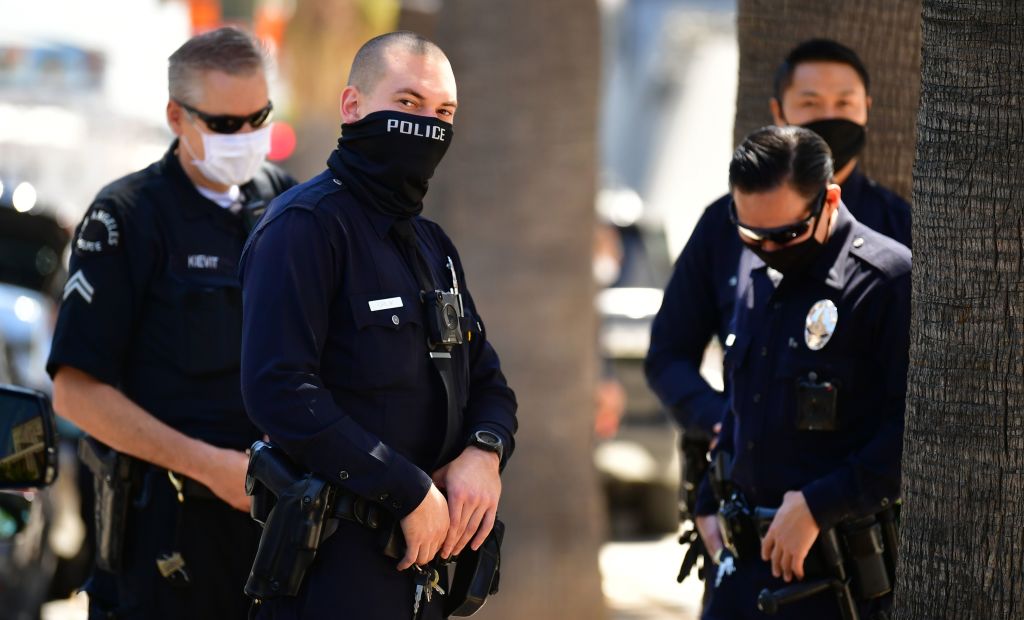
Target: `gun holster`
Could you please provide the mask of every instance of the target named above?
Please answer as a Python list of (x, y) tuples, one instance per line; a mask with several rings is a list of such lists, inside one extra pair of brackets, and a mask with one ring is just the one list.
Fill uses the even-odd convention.
[(94, 519), (96, 534), (96, 563), (99, 568), (115, 574), (120, 573), (123, 565), (124, 537), (127, 527), (128, 510), (132, 500), (132, 495), (141, 475), (141, 468), (138, 461), (109, 447), (86, 435), (80, 440), (78, 451), (80, 460), (92, 472), (95, 497), (94, 504)]
[(306, 572), (313, 561), (321, 541), (332, 533), (337, 523), (328, 521), (335, 490), (326, 481), (313, 475), (300, 472), (271, 446), (258, 440), (251, 448), (249, 467), (246, 478), (246, 492), (253, 497), (252, 517), (263, 525), (263, 531), (250, 574), (244, 590), (247, 595), (258, 600), (276, 597), (297, 595)]
[[(878, 514), (846, 521), (833, 528), (821, 532), (805, 562), (806, 581), (788, 586), (777, 591), (763, 590), (758, 597), (758, 608), (771, 616), (777, 613), (780, 607), (826, 591), (831, 590), (836, 599), (842, 620), (859, 620), (858, 603), (879, 598), (892, 592), (895, 575), (895, 534), (891, 525), (894, 519), (893, 509), (889, 508)], [(755, 512), (763, 536), (775, 513), (774, 509), (757, 508)]]
[(488, 596), (498, 592), (500, 583), (500, 551), (505, 529), (503, 522), (496, 519), (492, 531), (478, 550), (474, 551), (468, 547), (458, 556), (454, 574), (444, 606), (444, 616), (471, 616), (483, 606)]

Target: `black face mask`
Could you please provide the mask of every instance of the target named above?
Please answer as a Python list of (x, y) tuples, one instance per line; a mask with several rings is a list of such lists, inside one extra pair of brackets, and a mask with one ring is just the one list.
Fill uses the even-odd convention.
[(784, 246), (773, 251), (766, 251), (759, 245), (744, 242), (752, 252), (764, 261), (766, 265), (786, 276), (793, 276), (804, 272), (814, 261), (824, 246), (815, 236), (821, 221), (821, 213), (814, 219), (811, 235), (806, 239), (796, 244)]
[(752, 252), (759, 257), (770, 267), (786, 276), (792, 276), (803, 272), (812, 264), (819, 253), (824, 246), (813, 236), (795, 245), (786, 246), (773, 251), (766, 251), (759, 246), (747, 244)]
[(864, 126), (846, 119), (834, 118), (814, 121), (801, 126), (815, 132), (827, 143), (832, 153), (834, 164), (834, 171), (837, 173), (852, 160), (858, 156), (865, 146), (866, 140), (866, 130)]
[(417, 216), (422, 210), (422, 200), (428, 189), (428, 182), (451, 143), (453, 132), (452, 124), (432, 118), (393, 111), (380, 111), (369, 114), (357, 122), (343, 125), (337, 148), (328, 159), (328, 167), (357, 197), (383, 213), (403, 218)]

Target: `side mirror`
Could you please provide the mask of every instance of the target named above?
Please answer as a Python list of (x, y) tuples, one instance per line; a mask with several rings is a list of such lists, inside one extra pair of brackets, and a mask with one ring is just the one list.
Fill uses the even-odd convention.
[(39, 487), (47, 486), (55, 480), (57, 473), (57, 442), (53, 412), (48, 398), (40, 392), (11, 385), (0, 385), (0, 489)]

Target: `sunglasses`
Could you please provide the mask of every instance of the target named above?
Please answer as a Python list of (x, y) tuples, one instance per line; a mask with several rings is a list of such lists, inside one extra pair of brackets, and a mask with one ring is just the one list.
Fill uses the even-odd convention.
[(761, 228), (745, 226), (739, 222), (734, 200), (730, 199), (729, 212), (731, 223), (736, 226), (741, 236), (750, 242), (758, 244), (769, 241), (779, 245), (785, 245), (804, 234), (811, 225), (813, 220), (820, 215), (824, 206), (827, 190), (823, 188), (810, 204), (810, 216), (796, 223), (778, 227), (768, 228)]
[(254, 113), (246, 116), (222, 115), (213, 115), (205, 113), (179, 100), (174, 100), (189, 113), (201, 119), (212, 132), (223, 134), (232, 134), (237, 132), (248, 122), (252, 128), (256, 129), (264, 125), (272, 115), (273, 105), (269, 100), (265, 107)]

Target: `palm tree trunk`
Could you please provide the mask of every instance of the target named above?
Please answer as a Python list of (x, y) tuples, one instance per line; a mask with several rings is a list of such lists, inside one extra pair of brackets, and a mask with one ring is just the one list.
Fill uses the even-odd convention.
[(347, 72), (359, 47), (370, 38), (393, 29), (398, 17), (398, 3), (394, 0), (318, 0), (314, 2), (297, 2), (294, 14), (288, 24), (281, 51), (282, 75), (286, 77), (290, 93), (287, 107), (280, 111), (282, 116), (292, 121), (296, 132), (296, 150), (286, 163), (287, 170), (302, 182), (321, 171), (340, 134), (340, 95), (347, 82)]
[(907, 426), (904, 447), (904, 510), (901, 554), (902, 570), (896, 599), (901, 619), (1002, 620), (1024, 616), (1024, 569), (1021, 562), (1024, 540), (1024, 306), (1024, 217), (1019, 202), (1024, 193), (1019, 167), (1024, 154), (1024, 6), (1015, 0), (997, 0), (981, 3), (964, 0), (924, 0), (922, 101), (918, 125), (918, 156), (914, 173), (914, 288)]
[(477, 0), (447, 0), (438, 18), (438, 42), (449, 55), (456, 75), (460, 106), (455, 121), (455, 140), (427, 197), (426, 216), (439, 219), (460, 249), (471, 288), (520, 403), (517, 451), (505, 475), (501, 515), (508, 525), (501, 592), (481, 613), (482, 618), (601, 618), (605, 615), (596, 558), (605, 523), (592, 460), (592, 399), (597, 362), (591, 257), (594, 211), (598, 91), (600, 61), (598, 8), (592, 0), (524, 0), (482, 3)]
[(734, 139), (737, 144), (753, 129), (772, 123), (768, 105), (775, 71), (787, 52), (800, 41), (820, 37), (834, 39), (854, 49), (863, 60), (870, 74), (873, 105), (870, 111), (868, 144), (861, 161), (868, 175), (904, 197), (910, 196), (915, 139), (914, 120), (918, 104), (920, 77), (920, 0), (738, 0), (738, 28), (740, 66)]

